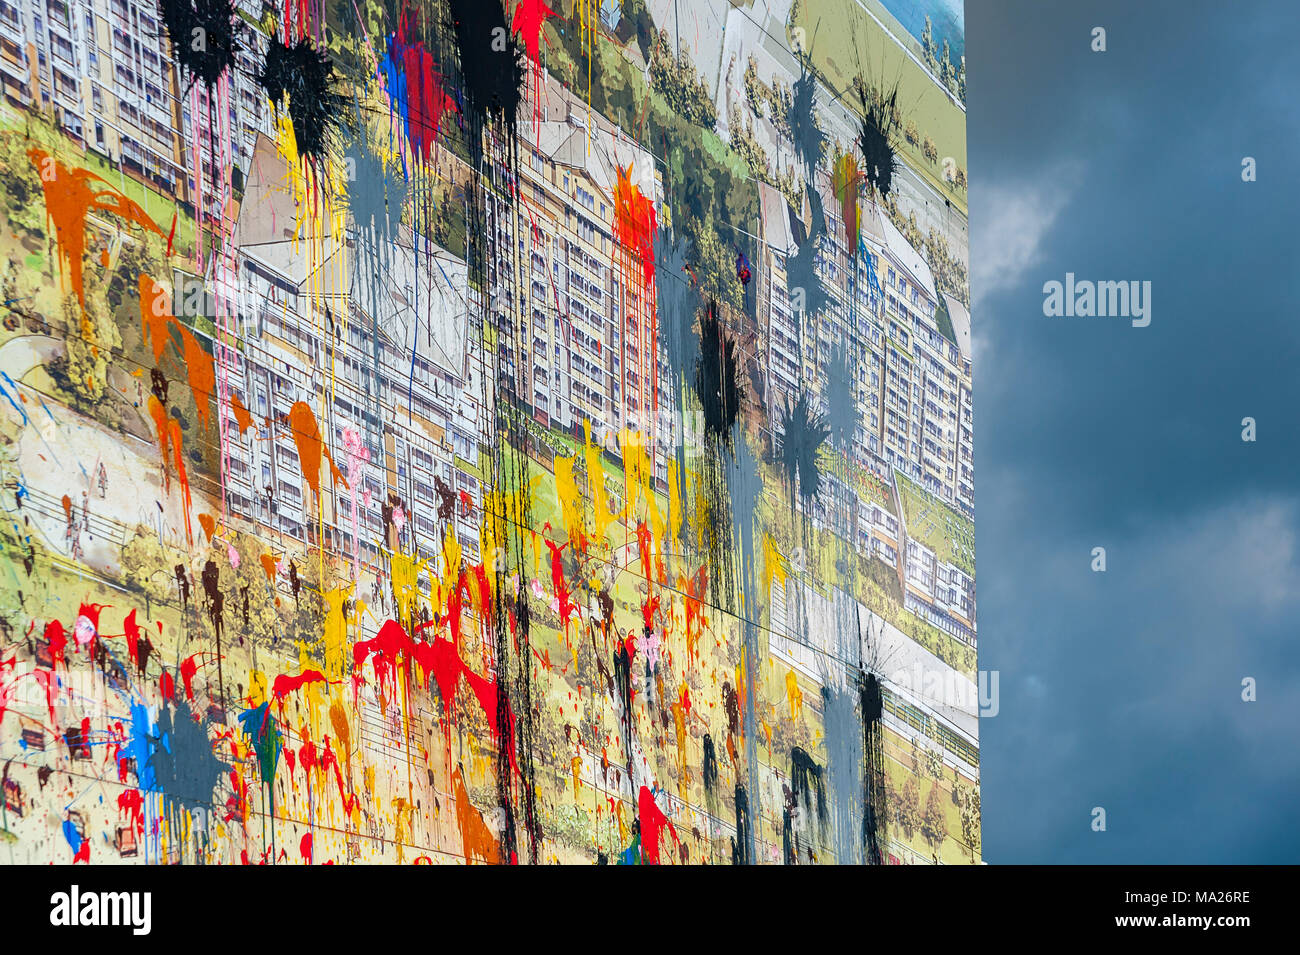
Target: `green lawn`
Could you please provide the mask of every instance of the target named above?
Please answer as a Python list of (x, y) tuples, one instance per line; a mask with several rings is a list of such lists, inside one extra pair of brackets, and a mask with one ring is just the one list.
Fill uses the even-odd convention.
[(901, 475), (896, 476), (904, 511), (904, 518), (909, 536), (934, 551), (939, 560), (956, 565), (969, 575), (974, 576), (974, 524), (969, 518), (957, 512), (923, 488)]
[(966, 215), (967, 193), (944, 182), (941, 161), (950, 155), (961, 169), (967, 166), (965, 114), (916, 62), (883, 31), (855, 0), (803, 0), (798, 6), (792, 25), (805, 29), (814, 67), (842, 96), (852, 97), (852, 81), (860, 71), (871, 86), (899, 84), (898, 103), (904, 125), (915, 121), (922, 143), (928, 134), (936, 145), (941, 163), (932, 163), (923, 156), (919, 147), (900, 140), (899, 148), (911, 168), (924, 177)]

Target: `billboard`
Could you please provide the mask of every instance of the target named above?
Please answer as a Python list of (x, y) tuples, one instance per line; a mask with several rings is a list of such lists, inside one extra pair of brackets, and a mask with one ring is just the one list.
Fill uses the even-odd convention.
[(960, 5), (826, 0), (786, 3), (421, 0), (273, 6), (242, 0), (3, 0), (0, 240), (4, 309), (0, 343), (0, 754), (5, 848), (11, 861), (37, 863), (973, 863), (980, 859), (976, 651), (971, 337), (967, 267), (964, 71)]

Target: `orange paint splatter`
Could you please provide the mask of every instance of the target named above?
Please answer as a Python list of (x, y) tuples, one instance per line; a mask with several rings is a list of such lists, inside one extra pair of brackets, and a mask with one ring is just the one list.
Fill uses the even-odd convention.
[(212, 514), (204, 513), (200, 513), (198, 517), (199, 522), (208, 540), (210, 541), (214, 538), (215, 524), (215, 520)]
[(212, 358), (189, 330), (177, 322), (184, 348), (184, 360), (190, 385), (195, 399), (197, 412), (200, 422), (206, 430), (210, 425), (210, 414), (209, 403), (215, 388), (215, 372)]
[(299, 456), (301, 469), (305, 479), (319, 501), (320, 468), (322, 453), (329, 463), (332, 481), (336, 484), (341, 482), (346, 489), (349, 485), (337, 467), (331, 454), (321, 435), (315, 416), (307, 402), (299, 401), (291, 407), (288, 418), (291, 431)]
[[(140, 206), (107, 184), (105, 180), (86, 169), (71, 169), (38, 147), (28, 150), (28, 157), (40, 174), (48, 222), (53, 225), (61, 264), (84, 311), (83, 257), (85, 253), (85, 235), (86, 217), (91, 210), (111, 213), (133, 222), (161, 236), (161, 230)], [(103, 188), (96, 187), (95, 183), (104, 183)]]
[(239, 428), (241, 437), (252, 424), (252, 417), (250, 413), (239, 398), (238, 394), (231, 392), (230, 402), (232, 410)]
[(170, 449), (176, 467), (177, 477), (182, 489), (182, 502), (188, 543), (193, 544), (191, 516), (191, 494), (183, 454), (183, 438), (179, 423), (173, 419), (169, 419), (165, 409), (155, 396), (151, 395), (149, 399), (149, 409), (157, 430), (163, 465), (164, 489), (166, 493), (170, 493), (170, 477), (167, 467), (168, 454)]
[(474, 858), (478, 858), (488, 865), (499, 861), (500, 853), (499, 843), (483, 820), (482, 814), (471, 804), (460, 769), (456, 768), (451, 775), (456, 805), (456, 821), (462, 837), (463, 851), (467, 864), (471, 864)]

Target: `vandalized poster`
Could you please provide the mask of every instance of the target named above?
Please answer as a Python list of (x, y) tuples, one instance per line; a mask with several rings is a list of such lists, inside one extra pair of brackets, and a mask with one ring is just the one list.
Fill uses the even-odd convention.
[(944, 0), (551, 0), (320, 0), (0, 0), (0, 301), (0, 772), (0, 860), (31, 863), (201, 863), (967, 864), (980, 860), (972, 417), (961, 4)]

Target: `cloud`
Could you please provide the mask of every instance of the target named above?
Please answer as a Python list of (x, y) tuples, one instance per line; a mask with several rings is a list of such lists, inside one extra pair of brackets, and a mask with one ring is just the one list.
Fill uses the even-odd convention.
[[(986, 851), (992, 862), (1148, 862), (1152, 863), (1282, 861), (1295, 853), (1296, 839), (1279, 837), (1300, 776), (1300, 756), (1292, 744), (1300, 680), (1289, 623), (1300, 609), (1300, 497), (1268, 494), (1229, 500), (1203, 511), (1153, 521), (1089, 541), (1046, 522), (1031, 535), (1017, 535), (1023, 565), (1013, 590), (1035, 596), (1032, 605), (997, 608), (1015, 635), (980, 663), (1000, 670), (1001, 707), (997, 718), (981, 721)], [(1087, 827), (1087, 811), (1096, 804), (1106, 806), (1114, 832), (1098, 837)], [(1094, 542), (1108, 547), (1107, 573), (1091, 573), (1088, 556)], [(1258, 702), (1241, 701), (1241, 679), (1254, 676), (1260, 686)], [(1236, 803), (1247, 792), (1259, 808), (1244, 813)], [(1193, 819), (1199, 833), (1194, 843), (1182, 838)], [(1003, 604), (1011, 595), (999, 587), (993, 600)]]
[(1035, 180), (1014, 179), (1004, 182), (983, 183), (972, 195), (971, 231), (972, 235), (972, 270), (971, 289), (976, 311), (991, 296), (1018, 286), (1027, 271), (1043, 260), (1045, 243), (1062, 212), (1072, 199), (1081, 177), (1081, 163), (1066, 159), (1050, 167)]

